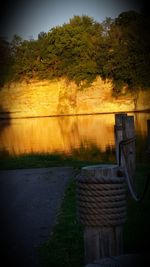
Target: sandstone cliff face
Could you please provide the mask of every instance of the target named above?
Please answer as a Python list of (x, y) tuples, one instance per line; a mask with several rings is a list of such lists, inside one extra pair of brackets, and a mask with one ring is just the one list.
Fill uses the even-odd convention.
[(37, 81), (23, 82), (13, 83), (9, 85), (5, 85), (0, 92), (0, 111), (1, 117), (5, 117), (9, 113), (9, 117), (31, 117), (42, 116), (65, 115), (85, 114), (117, 112), (146, 110), (150, 109), (150, 90), (144, 91), (140, 91), (137, 95), (133, 95), (129, 94), (118, 98), (112, 97), (112, 85), (110, 81), (105, 82), (98, 78), (90, 87), (81, 90), (73, 83), (68, 83), (63, 79), (52, 81)]

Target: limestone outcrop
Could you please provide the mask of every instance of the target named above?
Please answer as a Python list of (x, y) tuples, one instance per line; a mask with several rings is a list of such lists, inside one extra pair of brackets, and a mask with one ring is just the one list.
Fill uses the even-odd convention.
[(26, 117), (47, 116), (64, 115), (87, 114), (103, 113), (116, 112), (150, 110), (150, 90), (144, 91), (144, 90), (133, 94), (125, 92), (122, 96), (118, 97), (112, 96), (112, 83), (109, 81), (103, 81), (99, 76), (92, 84), (92, 85), (87, 88), (82, 89), (72, 82), (68, 82), (64, 79), (55, 80), (51, 81), (46, 80), (40, 81), (36, 80), (17, 82), (5, 85), (0, 91), (0, 117), (7, 117), (8, 115), (13, 118)]

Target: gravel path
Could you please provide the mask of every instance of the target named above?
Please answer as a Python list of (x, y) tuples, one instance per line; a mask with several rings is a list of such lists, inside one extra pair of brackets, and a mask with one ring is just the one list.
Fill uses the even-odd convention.
[[(72, 167), (53, 167), (51, 168), (16, 170), (6, 171), (0, 171), (0, 234), (1, 244), (4, 250), (3, 255), (6, 263), (3, 266), (7, 265), (6, 261), (8, 260), (16, 267), (22, 267), (26, 266), (31, 267), (39, 266), (38, 261), (38, 247), (49, 238), (51, 232), (56, 221), (58, 211), (61, 205), (66, 186), (68, 181), (76, 173)], [(5, 251), (6, 255), (4, 255)]]

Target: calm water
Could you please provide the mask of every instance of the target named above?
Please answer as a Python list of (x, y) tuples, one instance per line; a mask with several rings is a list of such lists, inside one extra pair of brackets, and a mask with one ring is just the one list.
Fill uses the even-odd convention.
[[(89, 157), (94, 158), (106, 155), (110, 155), (114, 153), (114, 126), (115, 116), (112, 114), (105, 114), (103, 115), (93, 115), (75, 116), (32, 118), (5, 120), (0, 120), (0, 150), (1, 154), (18, 155), (26, 153), (55, 153), (53, 152), (75, 155), (83, 159), (89, 159)], [(137, 113), (129, 115), (134, 115), (138, 150), (142, 149), (142, 151), (146, 150), (147, 123), (147, 119), (150, 119), (150, 113)]]

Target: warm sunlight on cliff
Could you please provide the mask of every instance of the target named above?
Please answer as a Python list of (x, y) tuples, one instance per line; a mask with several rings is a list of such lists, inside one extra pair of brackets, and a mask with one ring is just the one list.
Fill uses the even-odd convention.
[[(27, 82), (13, 83), (4, 87), (0, 92), (0, 106), (3, 111), (7, 111), (10, 113), (10, 117), (33, 117), (40, 116), (78, 114), (89, 114), (100, 113), (119, 112), (141, 110), (146, 110), (150, 109), (150, 90), (144, 91), (139, 92), (136, 101), (136, 107), (135, 104), (135, 96), (128, 93), (121, 97), (112, 97), (112, 85), (110, 81), (104, 81), (98, 76), (94, 83), (87, 88), (81, 89), (77, 87), (74, 83), (70, 83), (63, 79), (52, 81), (33, 81), (33, 80), (28, 83)], [(0, 116), (6, 116), (1, 113)]]

